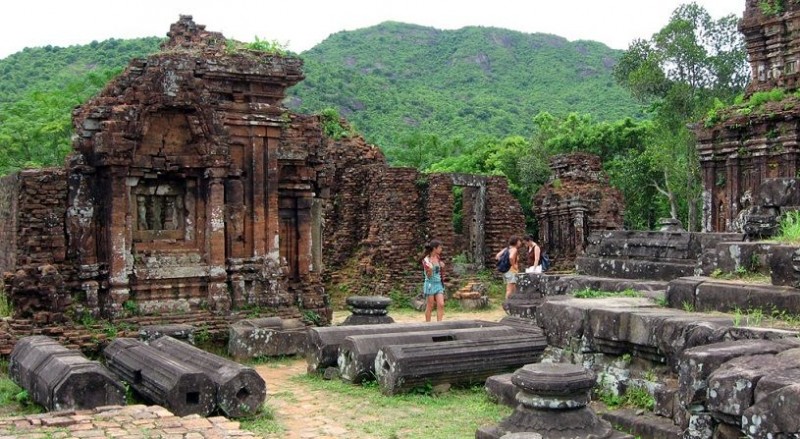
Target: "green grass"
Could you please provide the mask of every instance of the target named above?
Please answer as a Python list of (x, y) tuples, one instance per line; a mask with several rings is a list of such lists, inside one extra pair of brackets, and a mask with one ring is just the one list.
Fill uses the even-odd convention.
[(784, 214), (781, 220), (779, 228), (780, 232), (775, 238), (778, 242), (792, 244), (800, 244), (800, 211), (792, 211)]
[(734, 280), (749, 283), (762, 283), (767, 284), (771, 283), (770, 275), (748, 270), (745, 268), (740, 266), (733, 272), (724, 272), (717, 268), (708, 276), (715, 279), (728, 280)]
[(254, 417), (242, 419), (240, 421), (240, 428), (257, 434), (280, 434), (285, 432), (285, 428), (275, 419), (274, 411), (265, 403), (260, 410)]
[(623, 394), (616, 394), (606, 389), (602, 389), (597, 392), (597, 398), (607, 406), (612, 409), (619, 407), (629, 407), (642, 409), (650, 411), (654, 410), (655, 402), (654, 397), (650, 394), (646, 388), (639, 386), (628, 386)]
[(10, 302), (8, 297), (5, 292), (5, 287), (2, 281), (0, 281), (0, 318), (9, 317), (13, 314), (13, 310)]
[(8, 376), (8, 362), (3, 359), (0, 363), (0, 416), (13, 416), (40, 413), (44, 412), (43, 407), (31, 401), (27, 392), (14, 383)]
[(612, 292), (614, 291), (606, 291), (596, 290), (588, 288), (585, 288), (576, 292), (572, 295), (576, 298), (594, 298), (617, 297), (643, 297), (642, 293), (632, 289), (626, 289), (622, 291)]
[(477, 428), (483, 425), (496, 423), (511, 413), (512, 409), (489, 400), (482, 387), (455, 388), (441, 395), (421, 394), (410, 394), (391, 396), (382, 395), (375, 382), (369, 382), (362, 386), (350, 385), (337, 380), (326, 381), (317, 376), (300, 375), (289, 378), (295, 385), (309, 388), (313, 392), (324, 392), (337, 400), (340, 408), (354, 415), (350, 418), (341, 420), (354, 435), (365, 434), (371, 437), (415, 439), (425, 439), (473, 437)]

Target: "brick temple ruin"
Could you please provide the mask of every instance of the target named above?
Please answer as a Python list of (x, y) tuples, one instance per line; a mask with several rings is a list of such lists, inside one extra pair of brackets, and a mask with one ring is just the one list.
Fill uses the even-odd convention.
[(590, 233), (611, 230), (619, 230), (623, 228), (624, 203), (621, 191), (611, 186), (608, 181), (608, 176), (603, 172), (599, 157), (591, 154), (583, 153), (575, 153), (555, 156), (550, 159), (550, 166), (553, 172), (548, 182), (533, 196), (533, 204), (539, 227), (539, 243), (548, 253), (554, 263), (554, 268), (573, 269), (576, 258), (582, 254), (587, 245)]
[(767, 103), (751, 112), (736, 108), (721, 115), (720, 121), (707, 123), (696, 130), (703, 183), (703, 231), (740, 231), (745, 220), (739, 216), (748, 208), (760, 202), (754, 199), (760, 185), (768, 178), (797, 178), (800, 135), (800, 99), (790, 94), (798, 89), (800, 74), (800, 56), (797, 46), (800, 41), (800, 6), (795, 2), (782, 2), (785, 12), (780, 14), (766, 14), (760, 9), (760, 0), (746, 0), (747, 7), (739, 28), (744, 35), (751, 72), (751, 80), (746, 93), (747, 99), (757, 92), (780, 88), (787, 92), (787, 98), (779, 102)]
[[(522, 232), (525, 219), (504, 178), (444, 174), (422, 175), (413, 169), (389, 168), (382, 153), (358, 136), (335, 140), (324, 135), (320, 116), (293, 114), (281, 105), (286, 89), (304, 79), (300, 58), (226, 47), (226, 39), (183, 16), (172, 26), (160, 53), (134, 61), (98, 95), (73, 112), (74, 150), (65, 168), (28, 170), (4, 177), (0, 183), (0, 272), (5, 272), (5, 287), (17, 318), (32, 318), (36, 325), (54, 324), (85, 315), (121, 318), (138, 315), (173, 316), (210, 325), (220, 318), (234, 321), (243, 309), (294, 318), (311, 311), (328, 320), (332, 310), (323, 285), (323, 266), (334, 281), (343, 279), (336, 271), (355, 261), (361, 269), (346, 276), (374, 276), (363, 284), (374, 294), (386, 293), (397, 282), (420, 282), (418, 256), (426, 239), (441, 238), (451, 256), (457, 242), (480, 263), (504, 244), (510, 234)], [(467, 225), (459, 235), (452, 226), (454, 186), (464, 187)], [(16, 333), (27, 332), (29, 320)]]

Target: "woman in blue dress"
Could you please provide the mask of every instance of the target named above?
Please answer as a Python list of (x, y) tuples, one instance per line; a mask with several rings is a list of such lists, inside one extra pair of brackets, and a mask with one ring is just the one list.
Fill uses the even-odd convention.
[(425, 318), (427, 323), (431, 321), (432, 310), (435, 303), (437, 310), (437, 321), (442, 321), (444, 312), (444, 287), (442, 277), (442, 272), (444, 265), (440, 258), (442, 251), (442, 243), (437, 240), (432, 240), (425, 245), (425, 256), (422, 261), (424, 275), (423, 294), (426, 300)]

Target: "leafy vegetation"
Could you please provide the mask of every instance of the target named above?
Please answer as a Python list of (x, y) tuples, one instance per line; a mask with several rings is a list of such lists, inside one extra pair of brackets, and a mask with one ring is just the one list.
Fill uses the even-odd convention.
[[(622, 190), (626, 203), (625, 226), (631, 229), (652, 229), (660, 217), (684, 218), (688, 230), (697, 229), (700, 194), (699, 169), (694, 142), (685, 125), (724, 108), (742, 91), (747, 75), (744, 48), (733, 16), (712, 20), (703, 8), (694, 4), (678, 7), (666, 26), (649, 40), (637, 40), (624, 53), (590, 41), (570, 42), (554, 35), (521, 33), (497, 28), (471, 27), (450, 31), (392, 22), (363, 29), (336, 33), (304, 54), (306, 80), (289, 90), (286, 105), (299, 111), (321, 113), (326, 136), (337, 139), (354, 135), (356, 125), (368, 141), (380, 145), (392, 165), (413, 167), (425, 172), (463, 172), (508, 177), (510, 189), (527, 214), (532, 211), (531, 198), (550, 178), (549, 159), (553, 154), (581, 151), (599, 154), (612, 185)], [(110, 40), (78, 47), (27, 49), (0, 61), (0, 174), (28, 167), (60, 165), (70, 148), (70, 110), (96, 92), (132, 58), (156, 51), (159, 38), (128, 40)], [(280, 53), (285, 49), (277, 42), (258, 38), (252, 43), (231, 43), (230, 50), (244, 49)], [(756, 108), (762, 100), (776, 97), (754, 95), (743, 108)], [(535, 234), (537, 225), (530, 214), (526, 229)], [(345, 116), (352, 124), (341, 122), (339, 115)]]
[(638, 291), (631, 289), (626, 289), (622, 291), (603, 291), (587, 288), (577, 291), (572, 295), (576, 298), (595, 298), (618, 297), (642, 297), (642, 293)]
[(784, 214), (781, 219), (779, 229), (779, 233), (774, 239), (780, 242), (795, 244), (800, 243), (800, 211), (791, 211)]
[(711, 109), (731, 103), (736, 95), (742, 92), (749, 78), (742, 35), (737, 30), (738, 18), (732, 15), (714, 21), (705, 9), (695, 3), (680, 5), (673, 13), (668, 24), (648, 40), (639, 39), (633, 42), (613, 71), (617, 80), (639, 99), (650, 102), (654, 134), (644, 146), (640, 156), (632, 159), (639, 162), (644, 172), (635, 172), (631, 180), (654, 188), (662, 200), (668, 202), (670, 218), (684, 218), (683, 223), (690, 232), (698, 229), (701, 196), (699, 162), (693, 137), (686, 126), (708, 114)]
[(625, 388), (625, 392), (621, 394), (612, 390), (601, 386), (599, 382), (596, 391), (597, 399), (612, 409), (620, 407), (632, 407), (652, 411), (655, 406), (655, 398), (645, 387), (637, 385), (630, 385)]
[(770, 277), (771, 276), (754, 271), (749, 270), (742, 266), (736, 268), (736, 270), (732, 272), (724, 272), (720, 269), (716, 269), (708, 276), (715, 279), (728, 280), (736, 280), (740, 282), (770, 284)]
[(12, 381), (8, 376), (8, 360), (0, 360), (0, 416), (11, 416), (41, 413), (45, 410), (42, 407), (30, 400), (28, 393)]

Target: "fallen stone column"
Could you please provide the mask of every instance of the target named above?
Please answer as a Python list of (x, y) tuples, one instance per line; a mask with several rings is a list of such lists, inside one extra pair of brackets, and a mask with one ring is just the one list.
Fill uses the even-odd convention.
[(216, 401), (221, 410), (229, 417), (241, 417), (255, 414), (265, 401), (266, 397), (266, 384), (254, 369), (223, 358), (167, 336), (151, 341), (150, 346), (175, 360), (195, 367), (206, 373), (216, 385)]
[[(345, 338), (339, 349), (338, 364), (341, 378), (352, 383), (359, 383), (374, 376), (374, 368), (375, 358), (379, 350), (384, 346), (425, 343), (436, 343), (459, 340), (478, 340), (497, 337), (519, 335), (518, 331), (508, 326), (498, 326), (487, 328), (470, 328), (412, 332), (350, 336)], [(540, 335), (541, 341), (546, 342), (544, 336)]]
[(308, 328), (305, 351), (308, 373), (322, 372), (328, 367), (337, 366), (338, 349), (345, 338), (349, 336), (373, 334), (380, 334), (447, 329), (474, 328), (497, 326), (497, 323), (484, 321), (466, 320), (459, 321), (447, 321), (431, 323), (384, 324)]
[(430, 385), (468, 383), (482, 383), (490, 376), (503, 373), (520, 367), (526, 364), (538, 362), (547, 344), (542, 338), (519, 335), (478, 340), (465, 340), (436, 343), (385, 346), (376, 354), (375, 369), (377, 378), (383, 393), (389, 395), (405, 392), (415, 388)]
[(32, 400), (40, 404), (50, 411), (86, 409), (109, 405), (123, 405), (125, 401), (125, 391), (121, 383), (98, 362), (88, 360), (78, 351), (69, 350), (47, 336), (30, 336), (19, 340), (12, 351), (9, 362), (9, 377), (27, 391)]
[(112, 342), (103, 352), (109, 369), (123, 379), (136, 391), (151, 402), (164, 406), (178, 416), (193, 414), (207, 416), (215, 407), (216, 392), (214, 382), (203, 372), (197, 368), (175, 360), (162, 352), (134, 339), (121, 338)]

